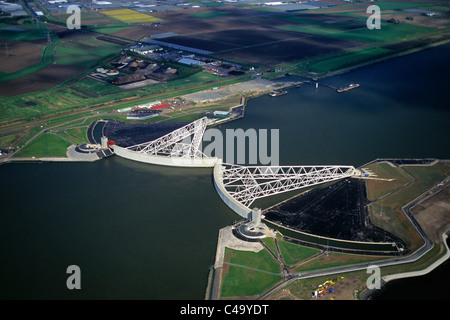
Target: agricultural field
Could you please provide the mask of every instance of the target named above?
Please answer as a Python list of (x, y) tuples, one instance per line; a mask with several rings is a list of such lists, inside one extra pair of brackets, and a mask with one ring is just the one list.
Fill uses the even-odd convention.
[[(180, 12), (158, 13), (158, 17), (164, 19), (165, 30), (173, 32), (178, 36), (163, 38), (165, 42), (211, 51), (217, 58), (263, 67), (283, 66), (290, 67), (295, 64), (289, 71), (306, 75), (313, 73), (319, 75), (326, 75), (337, 70), (377, 59), (382, 59), (402, 51), (412, 49), (449, 38), (449, 20), (444, 13), (435, 17), (427, 17), (419, 12), (403, 10), (435, 10), (442, 13), (446, 8), (431, 4), (378, 1), (383, 13), (380, 30), (369, 30), (365, 22), (370, 14), (366, 14), (367, 4), (349, 4), (328, 8), (298, 12), (275, 12), (268, 9), (219, 7), (212, 9), (202, 9), (197, 12), (184, 11)], [(397, 19), (400, 23), (392, 23), (391, 19)], [(312, 60), (318, 64), (306, 63)], [(412, 16), (412, 20), (405, 19)]]
[(7, 60), (8, 63), (0, 63), (0, 71), (7, 73), (13, 73), (38, 63), (41, 62), (41, 54), (44, 46), (40, 44), (29, 42), (13, 40), (5, 39), (3, 37), (2, 42), (4, 43), (3, 48), (8, 47), (8, 53), (3, 53), (4, 57), (1, 59)]
[(129, 9), (116, 9), (118, 10), (114, 10), (104, 11), (103, 14), (121, 21), (127, 23), (143, 23), (150, 22), (152, 23), (161, 21), (161, 19), (145, 14)]
[[(89, 11), (82, 8), (81, 11), (81, 26), (95, 26), (108, 25), (108, 26), (116, 24), (122, 24), (112, 17), (103, 14), (98, 12)], [(72, 15), (62, 11), (53, 13), (48, 17), (65, 24), (68, 17)]]

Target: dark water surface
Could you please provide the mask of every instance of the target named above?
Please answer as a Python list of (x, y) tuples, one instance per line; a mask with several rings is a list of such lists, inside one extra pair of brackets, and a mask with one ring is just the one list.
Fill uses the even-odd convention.
[[(0, 268), (0, 299), (203, 299), (207, 283), (208, 269), (214, 262), (218, 230), (240, 218), (220, 200), (213, 187), (211, 169), (175, 169), (137, 163), (116, 157), (92, 163), (29, 163), (0, 165), (1, 186), (0, 247), (2, 258)], [(450, 75), (448, 61), (450, 46), (446, 45), (367, 67), (322, 81), (340, 87), (356, 81), (362, 87), (340, 94), (327, 87), (308, 85), (289, 90), (289, 94), (274, 98), (267, 96), (249, 101), (245, 118), (222, 126), (222, 130), (229, 128), (280, 129), (280, 164), (336, 164), (360, 166), (376, 158), (391, 157), (450, 158), (448, 87)], [(81, 290), (71, 291), (66, 288), (66, 268), (73, 264), (81, 267)], [(427, 289), (428, 279), (419, 291), (433, 290), (442, 284), (433, 284)]]

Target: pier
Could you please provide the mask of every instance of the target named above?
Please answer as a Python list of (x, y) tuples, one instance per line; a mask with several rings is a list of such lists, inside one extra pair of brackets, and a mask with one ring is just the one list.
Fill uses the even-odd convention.
[(337, 88), (331, 85), (322, 83), (316, 82), (316, 88), (320, 85), (331, 88), (339, 93), (340, 93), (356, 88), (360, 86), (359, 84), (353, 84), (353, 83), (346, 87), (342, 88)]

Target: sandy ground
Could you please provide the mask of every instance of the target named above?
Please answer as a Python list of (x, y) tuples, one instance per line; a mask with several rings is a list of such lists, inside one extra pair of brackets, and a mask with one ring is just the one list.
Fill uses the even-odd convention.
[(415, 217), (434, 242), (441, 242), (442, 233), (450, 230), (450, 187), (447, 185), (433, 196), (426, 200), (415, 206), (412, 211)]
[[(323, 295), (319, 297), (312, 297), (311, 300), (356, 300), (356, 296), (355, 294), (356, 290), (360, 290), (364, 286), (358, 278), (354, 277), (345, 277), (342, 279), (329, 287), (334, 289), (332, 293), (327, 292)], [(276, 294), (271, 296), (268, 300), (301, 300), (294, 294), (288, 289), (284, 289)], [(311, 288), (311, 294), (314, 289)]]
[(195, 103), (209, 103), (217, 101), (228, 98), (232, 96), (238, 96), (255, 94), (262, 93), (268, 93), (275, 89), (280, 87), (280, 84), (269, 80), (258, 79), (248, 81), (236, 84), (224, 86), (214, 90), (207, 90), (186, 95), (181, 97), (187, 101)]

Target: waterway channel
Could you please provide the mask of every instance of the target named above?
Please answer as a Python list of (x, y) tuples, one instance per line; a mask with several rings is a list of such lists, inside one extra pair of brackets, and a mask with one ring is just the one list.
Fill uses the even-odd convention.
[[(0, 266), (0, 299), (204, 299), (209, 267), (213, 264), (219, 229), (240, 218), (224, 204), (214, 190), (211, 171), (207, 169), (177, 169), (153, 166), (112, 157), (92, 163), (13, 163), (0, 166), (1, 186), (0, 247), (3, 257)], [(220, 129), (280, 129), (280, 165), (336, 164), (360, 166), (376, 158), (450, 158), (449, 129), (448, 125), (450, 93), (447, 88), (450, 78), (448, 61), (450, 46), (446, 45), (363, 68), (322, 81), (338, 87), (357, 82), (361, 87), (340, 94), (325, 86), (306, 85), (290, 89), (287, 95), (276, 97), (265, 96), (249, 101), (245, 113), (245, 118), (222, 125)], [(67, 290), (68, 265), (78, 265), (81, 270), (81, 290)]]

